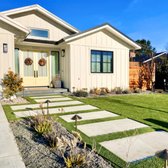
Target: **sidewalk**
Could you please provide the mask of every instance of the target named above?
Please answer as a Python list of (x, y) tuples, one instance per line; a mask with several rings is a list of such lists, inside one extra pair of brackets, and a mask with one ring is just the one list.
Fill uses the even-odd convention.
[(14, 136), (11, 130), (2, 107), (0, 103), (0, 168), (25, 168), (25, 166), (23, 162), (17, 146)]

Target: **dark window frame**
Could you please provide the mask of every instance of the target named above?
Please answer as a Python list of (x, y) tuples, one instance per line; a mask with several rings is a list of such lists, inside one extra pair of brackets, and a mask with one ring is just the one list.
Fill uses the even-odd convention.
[[(91, 50), (90, 55), (91, 53), (90, 65), (91, 69), (91, 73), (101, 73), (105, 74), (105, 73), (109, 74), (112, 73), (110, 74), (114, 73), (114, 52), (112, 51), (96, 50)], [(101, 53), (100, 56), (101, 57), (100, 60), (100, 72), (93, 72), (92, 69), (92, 63), (97, 63), (97, 61), (92, 61), (92, 52), (100, 52)], [(112, 58), (111, 61), (112, 62), (103, 62), (103, 53), (106, 53), (104, 52), (111, 53)], [(110, 70), (112, 71), (109, 72), (104, 72), (103, 69), (103, 65), (104, 63), (109, 64), (111, 64)]]

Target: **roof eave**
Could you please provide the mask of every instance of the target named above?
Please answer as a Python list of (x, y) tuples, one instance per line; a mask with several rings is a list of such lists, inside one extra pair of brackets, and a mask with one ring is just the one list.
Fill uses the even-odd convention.
[(95, 28), (93, 28), (83, 32), (81, 32), (77, 34), (66, 37), (63, 40), (62, 38), (62, 42), (66, 42), (67, 43), (75, 40), (82, 37), (90, 34), (101, 30), (104, 29), (108, 29), (108, 31), (109, 31), (117, 36), (121, 39), (126, 42), (132, 47), (133, 47), (134, 50), (138, 50), (141, 49), (141, 46), (139, 45), (134, 41), (127, 36), (122, 33), (110, 25), (108, 24), (104, 24)]
[(6, 23), (10, 25), (23, 32), (26, 34), (29, 34), (30, 32), (27, 28), (19, 24), (8, 17), (1, 14), (0, 16), (0, 20), (1, 20)]
[(24, 12), (26, 12), (30, 11), (35, 10), (40, 12), (51, 19), (65, 27), (71, 31), (75, 33), (81, 32), (80, 31), (71, 25), (66, 22), (60, 18), (56, 16), (52, 13), (45, 9), (39, 5), (31, 5), (33, 6), (28, 6), (14, 9), (2, 12), (1, 13), (7, 16), (8, 16)]

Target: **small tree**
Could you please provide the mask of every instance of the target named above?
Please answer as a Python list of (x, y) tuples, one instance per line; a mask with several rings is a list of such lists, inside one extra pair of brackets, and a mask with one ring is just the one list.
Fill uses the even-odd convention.
[(154, 82), (153, 77), (155, 69), (155, 63), (153, 58), (156, 52), (156, 49), (152, 46), (150, 41), (149, 40), (141, 39), (142, 40), (137, 40), (136, 42), (141, 45), (142, 48), (140, 50), (136, 51), (136, 57), (138, 57), (141, 62), (145, 61), (147, 59), (151, 58), (151, 60), (146, 63), (143, 63), (140, 70), (140, 75), (139, 79), (140, 78), (139, 82), (140, 84), (140, 88), (145, 88), (154, 90)]
[(9, 98), (12, 96), (13, 96), (18, 92), (22, 91), (23, 89), (22, 82), (23, 84), (23, 79), (19, 77), (19, 75), (14, 73), (13, 71), (9, 70), (8, 69), (8, 73), (4, 75), (4, 79), (2, 79), (2, 83), (4, 87), (3, 92), (4, 97)]

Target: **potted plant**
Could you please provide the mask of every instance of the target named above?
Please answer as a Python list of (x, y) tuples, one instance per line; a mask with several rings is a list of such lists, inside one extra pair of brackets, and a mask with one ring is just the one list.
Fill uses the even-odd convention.
[(61, 79), (60, 75), (57, 75), (53, 78), (52, 83), (54, 88), (61, 88), (61, 82), (62, 84)]

